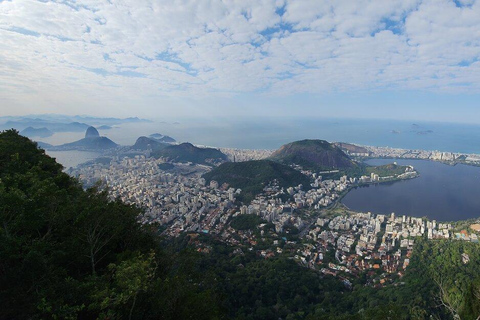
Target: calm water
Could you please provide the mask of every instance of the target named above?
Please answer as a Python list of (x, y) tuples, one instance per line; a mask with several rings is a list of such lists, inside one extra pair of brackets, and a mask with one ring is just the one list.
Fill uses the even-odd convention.
[(63, 165), (67, 169), (71, 167), (75, 167), (80, 164), (91, 160), (95, 159), (102, 154), (96, 152), (80, 151), (48, 151), (47, 149), (46, 153), (51, 157), (55, 158), (57, 162)]
[[(437, 162), (421, 160), (395, 160), (400, 165), (413, 165), (421, 175), (415, 179), (385, 184), (371, 185), (367, 187), (361, 187), (351, 190), (342, 201), (346, 206), (357, 211), (387, 214), (394, 212), (398, 215), (406, 215), (419, 217), (426, 216), (431, 219), (436, 219), (440, 221), (454, 221), (480, 217), (480, 167), (462, 165), (450, 166)], [(393, 160), (379, 159), (368, 161), (369, 164), (378, 165), (389, 163)]]
[(120, 144), (133, 144), (138, 136), (157, 132), (171, 136), (181, 142), (189, 141), (193, 143), (221, 147), (229, 147), (251, 149), (277, 149), (283, 144), (302, 139), (322, 139), (332, 142), (336, 141), (356, 143), (366, 145), (414, 149), (435, 150), (470, 153), (480, 153), (480, 126), (460, 124), (411, 122), (403, 121), (381, 120), (338, 119), (316, 118), (291, 118), (287, 119), (269, 118), (253, 118), (246, 119), (212, 119), (199, 121), (194, 119), (179, 120), (179, 123), (157, 122), (140, 126), (133, 124), (124, 125), (120, 128), (105, 132), (111, 139)]

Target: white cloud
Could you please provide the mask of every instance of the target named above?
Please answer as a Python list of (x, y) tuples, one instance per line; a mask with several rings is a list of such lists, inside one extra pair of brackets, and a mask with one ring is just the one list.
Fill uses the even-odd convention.
[(133, 0), (113, 1), (86, 0), (57, 2), (53, 1), (16, 0), (0, 2), (0, 99), (19, 106), (35, 103), (41, 105), (79, 103), (109, 106), (146, 101), (151, 99), (233, 95), (240, 93), (253, 93), (271, 95), (365, 91), (385, 88), (480, 93), (480, 2), (471, 0), (402, 0), (382, 1), (374, 0), (312, 1), (308, 0), (178, 1)]

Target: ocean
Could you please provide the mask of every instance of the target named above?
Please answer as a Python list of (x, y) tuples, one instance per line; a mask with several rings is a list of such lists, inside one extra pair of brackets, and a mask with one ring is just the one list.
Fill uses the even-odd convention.
[[(150, 123), (132, 123), (116, 126), (109, 130), (100, 130), (100, 134), (106, 136), (121, 145), (133, 145), (138, 137), (158, 133), (170, 136), (180, 142), (189, 142), (200, 145), (246, 149), (276, 149), (286, 143), (303, 139), (321, 139), (333, 142), (349, 142), (363, 145), (382, 146), (411, 149), (434, 150), (467, 153), (480, 153), (480, 125), (428, 122), (422, 122), (387, 120), (342, 119), (297, 117), (293, 118), (260, 118), (253, 117), (236, 119), (221, 118), (199, 119), (181, 119), (177, 121), (158, 120)], [(57, 133), (51, 137), (40, 140), (56, 145), (77, 140), (83, 137), (84, 133)], [(64, 163), (67, 168), (71, 164)]]

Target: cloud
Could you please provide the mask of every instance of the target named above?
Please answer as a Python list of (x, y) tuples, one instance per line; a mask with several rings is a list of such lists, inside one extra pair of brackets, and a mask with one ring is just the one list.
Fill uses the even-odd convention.
[(242, 94), (274, 95), (315, 94), (384, 90), (420, 90), (480, 93), (480, 2), (472, 0), (408, 0), (374, 1), (365, 0), (337, 1), (284, 0), (202, 1), (107, 0), (51, 1), (16, 0), (0, 2), (0, 99), (19, 105), (38, 104), (42, 106), (73, 103), (111, 106), (159, 99), (226, 96)]

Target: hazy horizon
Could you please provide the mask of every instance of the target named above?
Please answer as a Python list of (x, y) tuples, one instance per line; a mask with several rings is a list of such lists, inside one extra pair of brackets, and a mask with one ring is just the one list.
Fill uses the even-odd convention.
[(0, 2), (0, 111), (4, 114), (22, 115), (40, 113), (83, 114), (103, 116), (155, 118), (210, 117), (290, 117), (299, 115), (330, 118), (397, 119), (412, 121), (435, 121), (479, 124), (480, 66), (480, 2), (472, 0), (417, 0), (380, 2), (370, 1), (327, 1), (321, 2), (276, 0), (231, 2), (211, 1), (158, 2), (154, 1), (66, 1), (61, 3), (50, 1), (17, 0)]

